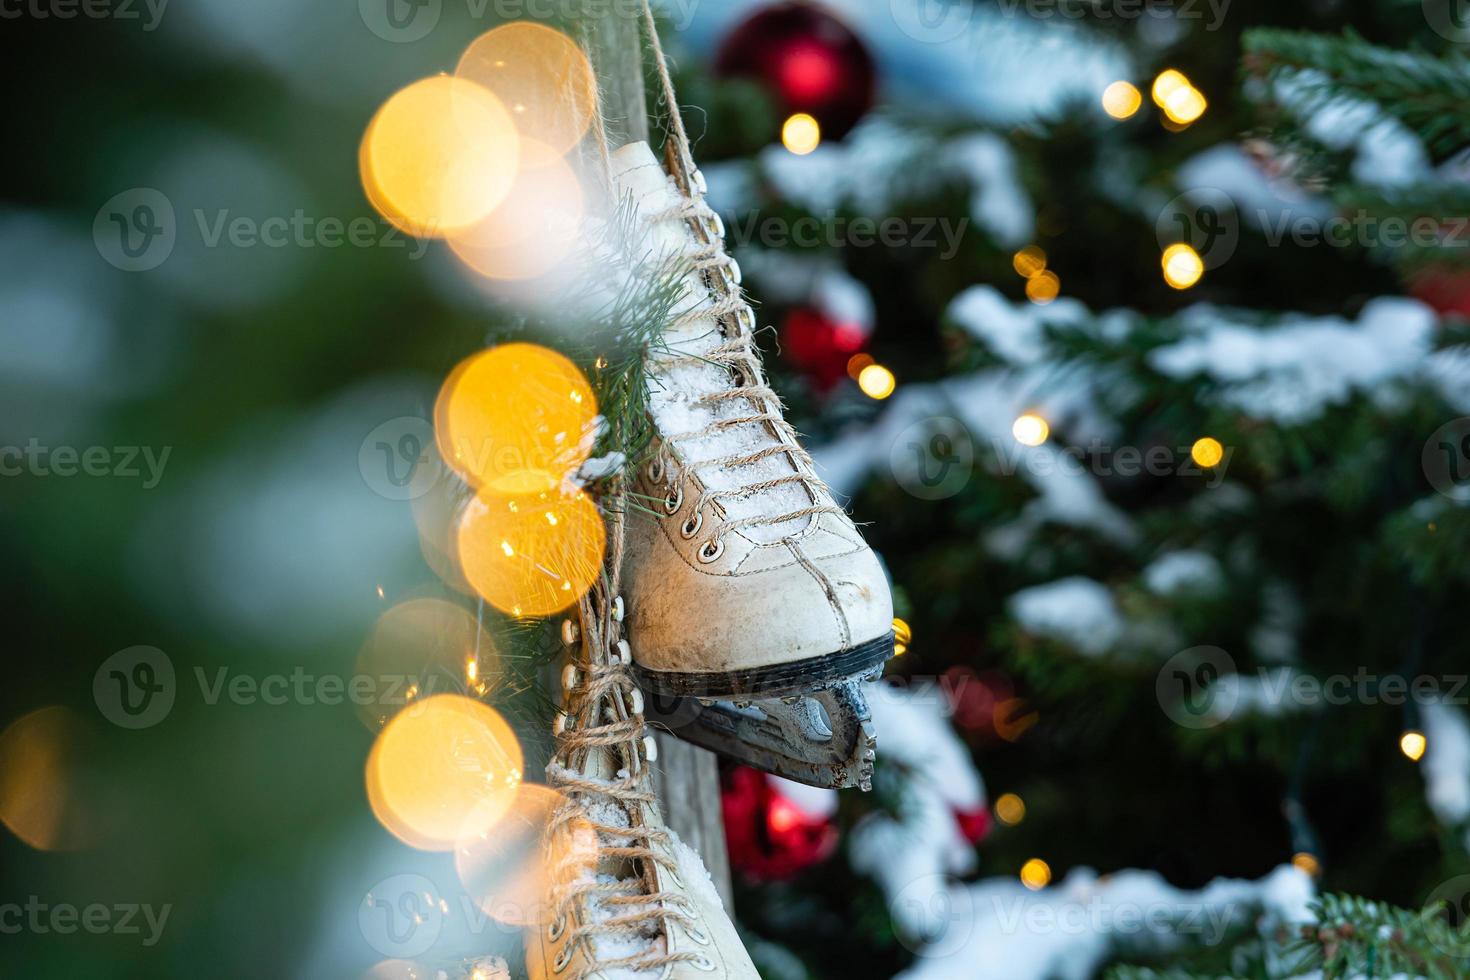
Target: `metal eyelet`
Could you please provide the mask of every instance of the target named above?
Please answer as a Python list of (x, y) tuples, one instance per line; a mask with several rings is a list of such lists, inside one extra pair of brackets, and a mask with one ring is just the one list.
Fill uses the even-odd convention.
[(748, 333), (754, 333), (757, 327), (757, 322), (755, 313), (752, 307), (746, 305), (739, 308), (737, 315), (737, 322), (742, 331)]
[(672, 515), (678, 512), (682, 506), (683, 500), (683, 493), (682, 484), (676, 484), (668, 495), (664, 498), (664, 508), (667, 514)]
[(562, 948), (552, 965), (554, 974), (560, 974), (565, 970), (571, 961), (572, 955), (571, 945)]
[(707, 957), (702, 955), (691, 962), (694, 967), (703, 972), (713, 972), (716, 968), (715, 964)]
[(566, 929), (567, 923), (564, 916), (559, 916), (549, 926), (547, 930), (547, 937), (550, 942), (554, 943), (560, 940)]
[(697, 535), (702, 526), (703, 520), (702, 512), (696, 511), (680, 528), (680, 534), (686, 540), (691, 539)]
[(561, 638), (564, 645), (571, 646), (577, 643), (580, 633), (577, 623), (570, 619), (567, 619), (562, 621), (561, 632)]
[(690, 939), (698, 945), (707, 946), (711, 942), (707, 933), (691, 926), (685, 928)]
[(700, 170), (696, 168), (688, 175), (693, 188), (697, 190), (700, 196), (705, 196), (709, 193), (706, 179)]
[(717, 539), (711, 539), (697, 551), (696, 555), (699, 561), (706, 564), (717, 561), (724, 551), (724, 541)]
[(726, 228), (723, 219), (716, 211), (711, 214), (711, 224), (715, 237), (722, 239), (725, 237)]
[(727, 262), (722, 268), (728, 284), (732, 286), (736, 286), (741, 284), (743, 280), (742, 273), (738, 261), (733, 258), (727, 258)]
[(664, 464), (661, 457), (657, 457), (647, 466), (645, 471), (648, 481), (653, 484), (658, 484), (662, 483), (664, 476)]

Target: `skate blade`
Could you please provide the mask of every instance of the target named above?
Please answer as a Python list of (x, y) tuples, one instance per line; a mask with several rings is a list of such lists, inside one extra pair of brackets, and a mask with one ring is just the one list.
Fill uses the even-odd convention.
[(684, 698), (646, 692), (646, 721), (691, 743), (750, 766), (803, 784), (825, 788), (870, 790), (876, 750), (876, 734), (862, 686), (864, 678), (855, 677), (836, 681), (821, 689), (796, 697), (733, 701)]

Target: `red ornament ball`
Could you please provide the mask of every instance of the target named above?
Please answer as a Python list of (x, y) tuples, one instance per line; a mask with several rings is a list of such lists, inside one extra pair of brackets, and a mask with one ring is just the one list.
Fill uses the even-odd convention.
[(840, 833), (831, 820), (809, 814), (779, 792), (766, 773), (747, 767), (733, 767), (722, 775), (722, 806), (732, 867), (747, 877), (758, 880), (780, 880), (793, 878), (802, 871), (829, 858), (836, 850)]
[(876, 71), (872, 57), (863, 41), (844, 22), (822, 7), (810, 2), (780, 2), (761, 9), (737, 26), (719, 47), (714, 70), (725, 77), (749, 77), (761, 82), (777, 97), (784, 114), (806, 112), (816, 118), (827, 138), (840, 139), (871, 109), (875, 99)]
[(991, 828), (991, 817), (989, 809), (985, 805), (973, 810), (954, 809), (954, 817), (964, 839), (972, 845), (977, 845), (987, 837)]
[(1470, 272), (1443, 270), (1430, 270), (1417, 276), (1410, 282), (1410, 293), (1442, 315), (1453, 315), (1470, 318)]
[(813, 307), (800, 306), (792, 309), (783, 320), (780, 333), (783, 353), (788, 360), (810, 378), (819, 391), (829, 391), (847, 376), (847, 367), (851, 357), (863, 348), (869, 333), (868, 329), (858, 323), (841, 320)]

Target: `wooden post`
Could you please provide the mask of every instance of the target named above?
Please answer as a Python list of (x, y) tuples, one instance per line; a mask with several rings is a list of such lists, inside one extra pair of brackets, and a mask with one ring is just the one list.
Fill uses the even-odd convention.
[[(722, 816), (716, 755), (663, 732), (655, 732), (659, 761), (653, 768), (655, 787), (663, 803), (664, 819), (679, 837), (701, 856), (728, 911), (733, 911), (731, 876)], [(597, 13), (588, 13), (586, 41), (598, 79), (604, 119), (611, 151), (629, 142), (648, 140), (650, 131), (643, 72), (646, 44), (640, 19), (631, 15), (627, 4), (589, 4)], [(629, 638), (636, 645), (636, 635)]]

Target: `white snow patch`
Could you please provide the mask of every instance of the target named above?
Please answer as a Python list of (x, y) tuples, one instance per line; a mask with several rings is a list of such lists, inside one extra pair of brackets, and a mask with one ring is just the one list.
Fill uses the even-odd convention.
[(1096, 656), (1106, 652), (1121, 638), (1124, 628), (1122, 616), (1109, 590), (1099, 582), (1082, 576), (1075, 576), (1024, 589), (1011, 596), (1007, 603), (1010, 613), (1025, 630), (1064, 641), (1085, 654)]
[(1171, 596), (1189, 592), (1213, 592), (1223, 583), (1223, 574), (1218, 560), (1212, 554), (1196, 550), (1180, 550), (1161, 555), (1145, 568), (1142, 574), (1143, 581), (1148, 589), (1160, 595)]

